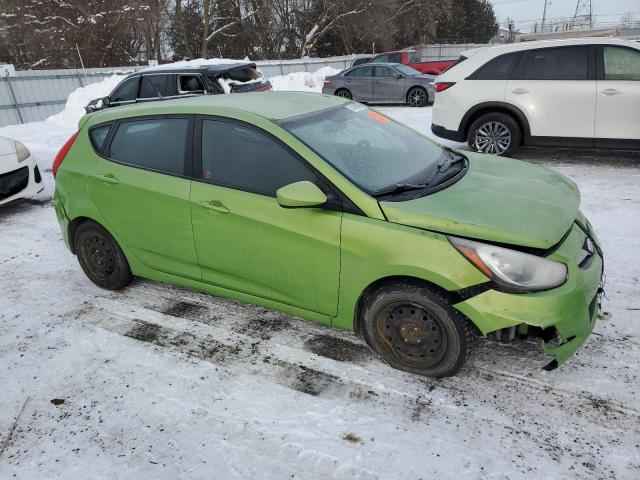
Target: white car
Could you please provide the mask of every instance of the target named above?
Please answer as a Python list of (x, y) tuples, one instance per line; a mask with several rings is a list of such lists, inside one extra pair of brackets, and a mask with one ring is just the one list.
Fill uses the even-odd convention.
[(432, 132), (439, 137), (467, 143), (473, 151), (509, 156), (520, 146), (584, 147), (589, 148), (640, 149), (640, 44), (618, 39), (590, 38), (584, 39), (541, 41), (481, 48), (464, 53), (456, 64), (437, 78), (434, 87), (436, 93), (432, 116)]
[(6, 137), (0, 137), (0, 205), (6, 204), (15, 200), (29, 198), (43, 190), (44, 186), (42, 177), (37, 165), (26, 146), (20, 142)]

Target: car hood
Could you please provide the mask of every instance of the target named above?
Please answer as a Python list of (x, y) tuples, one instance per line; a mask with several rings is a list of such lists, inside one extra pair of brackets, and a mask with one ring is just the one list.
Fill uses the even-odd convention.
[(0, 156), (14, 154), (16, 150), (14, 140), (4, 137), (0, 137)]
[(556, 244), (569, 229), (579, 213), (580, 194), (576, 185), (569, 179), (551, 170), (520, 161), (493, 156), (464, 152), (469, 159), (469, 168), (465, 175), (453, 185), (435, 193), (420, 198), (399, 202), (381, 201), (380, 205), (388, 220), (392, 222), (460, 236), (527, 247), (546, 249)]

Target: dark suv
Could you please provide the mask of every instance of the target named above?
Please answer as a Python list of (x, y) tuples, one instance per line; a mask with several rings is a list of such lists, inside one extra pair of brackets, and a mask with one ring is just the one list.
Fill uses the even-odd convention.
[(230, 63), (181, 68), (159, 67), (145, 69), (129, 75), (120, 82), (110, 95), (103, 98), (93, 100), (84, 108), (88, 113), (109, 107), (176, 97), (209, 94), (239, 93), (270, 90), (272, 87), (269, 81), (262, 77), (255, 63)]

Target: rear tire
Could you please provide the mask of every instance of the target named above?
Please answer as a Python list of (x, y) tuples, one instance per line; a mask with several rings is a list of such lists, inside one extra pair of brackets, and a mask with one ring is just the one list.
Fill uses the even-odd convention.
[(351, 100), (352, 98), (350, 91), (344, 88), (339, 88), (335, 93), (336, 96), (347, 99)]
[(468, 145), (471, 150), (481, 153), (510, 157), (519, 148), (522, 136), (522, 132), (518, 123), (512, 116), (503, 113), (493, 112), (482, 115), (472, 123), (469, 129), (467, 140)]
[(403, 371), (430, 377), (444, 377), (453, 375), (458, 372), (469, 356), (472, 350), (475, 332), (472, 325), (464, 316), (452, 307), (446, 297), (435, 289), (406, 282), (402, 282), (379, 288), (365, 298), (361, 316), (362, 333), (367, 344), (383, 358), (390, 366)]
[(88, 278), (99, 287), (111, 290), (120, 290), (129, 284), (133, 277), (127, 260), (123, 252), (113, 237), (100, 225), (92, 221), (86, 221), (77, 228), (74, 243), (78, 260), (82, 269)]
[(413, 87), (408, 91), (407, 96), (407, 102), (410, 106), (417, 107), (423, 107), (427, 105), (429, 100), (427, 91), (421, 87)]

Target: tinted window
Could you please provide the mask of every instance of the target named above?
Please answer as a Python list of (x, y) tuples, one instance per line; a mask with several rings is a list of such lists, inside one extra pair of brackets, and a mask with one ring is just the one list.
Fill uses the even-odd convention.
[(370, 59), (369, 57), (365, 57), (363, 58), (359, 58), (355, 60), (354, 61), (352, 65), (354, 65), (353, 66), (362, 64), (367, 63), (371, 60)]
[(507, 54), (496, 57), (481, 67), (471, 75), (470, 79), (489, 80), (505, 80), (510, 78), (514, 66), (520, 54)]
[(231, 70), (225, 75), (227, 78), (241, 82), (248, 82), (254, 80), (260, 79), (261, 77), (260, 73), (255, 68), (249, 67), (244, 67)]
[(203, 178), (209, 182), (237, 189), (270, 196), (275, 196), (277, 190), (286, 185), (303, 180), (316, 181), (314, 173), (291, 153), (269, 136), (254, 129), (227, 122), (204, 120), (202, 127), (202, 164)]
[(204, 87), (201, 80), (199, 76), (193, 75), (178, 75), (178, 84), (180, 93), (191, 92), (196, 92), (203, 91)]
[(627, 48), (603, 46), (604, 56), (604, 76), (605, 80), (640, 80), (640, 51), (634, 50)]
[(167, 76), (163, 75), (147, 75), (142, 77), (139, 98), (154, 98), (167, 96), (166, 88), (167, 80)]
[(371, 66), (362, 66), (364, 67), (359, 67), (352, 70), (346, 73), (345, 75), (349, 77), (371, 77), (373, 74), (373, 67)]
[(388, 63), (389, 61), (389, 55), (379, 55), (381, 56), (374, 57), (371, 62), (374, 63)]
[(374, 74), (375, 77), (393, 77), (394, 73), (395, 72), (391, 69), (387, 67), (381, 67), (377, 66), (379, 67), (375, 67)]
[(421, 55), (416, 52), (411, 52), (409, 56), (409, 63), (417, 63), (421, 62)]
[(402, 54), (400, 53), (396, 53), (389, 55), (389, 62), (392, 63), (401, 63), (402, 61)]
[(166, 119), (159, 119), (124, 122), (119, 125), (110, 146), (110, 158), (123, 163), (170, 174), (184, 175), (185, 151), (189, 119)]
[(520, 63), (514, 76), (515, 79), (538, 80), (586, 80), (588, 77), (588, 47), (563, 47), (559, 48), (553, 48), (531, 50), (524, 53), (524, 57)]
[(112, 125), (105, 125), (103, 126), (99, 126), (91, 129), (89, 133), (91, 141), (94, 147), (97, 151), (101, 151), (104, 146), (107, 137), (110, 129)]
[(136, 99), (138, 91), (138, 85), (140, 77), (136, 76), (126, 80), (118, 87), (110, 97), (111, 102), (133, 101)]

